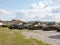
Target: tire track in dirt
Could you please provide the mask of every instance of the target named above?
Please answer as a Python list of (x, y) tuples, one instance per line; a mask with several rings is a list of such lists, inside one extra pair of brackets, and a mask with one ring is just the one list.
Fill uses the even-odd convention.
[[(22, 35), (24, 35), (26, 39), (32, 38), (31, 37), (32, 37), (38, 40), (40, 40), (46, 43), (48, 43), (53, 45), (60, 45), (60, 39), (53, 39), (48, 37), (49, 36), (59, 35), (60, 33), (57, 32), (51, 31), (50, 32), (49, 31), (46, 31), (46, 32), (40, 31), (41, 32), (41, 34), (40, 33), (34, 33), (34, 32), (22, 32)], [(43, 33), (42, 33), (43, 32)]]

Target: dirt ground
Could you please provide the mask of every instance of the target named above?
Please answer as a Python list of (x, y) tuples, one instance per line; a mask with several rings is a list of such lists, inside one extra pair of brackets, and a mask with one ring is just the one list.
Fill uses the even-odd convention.
[(45, 31), (39, 30), (36, 30), (32, 31), (22, 32), (22, 33), (26, 38), (27, 39), (32, 37), (42, 41), (46, 43), (48, 43), (54, 45), (60, 45), (60, 32), (54, 31)]

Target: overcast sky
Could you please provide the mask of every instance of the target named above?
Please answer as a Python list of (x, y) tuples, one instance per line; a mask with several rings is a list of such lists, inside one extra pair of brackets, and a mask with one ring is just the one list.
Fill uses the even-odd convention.
[(60, 22), (60, 0), (0, 0), (0, 19), (5, 20), (19, 19), (26, 21), (53, 21)]

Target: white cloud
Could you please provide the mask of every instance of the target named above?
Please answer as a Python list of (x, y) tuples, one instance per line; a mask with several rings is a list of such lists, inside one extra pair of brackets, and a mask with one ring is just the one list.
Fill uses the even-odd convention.
[(55, 1), (60, 1), (60, 0), (52, 0)]
[(40, 9), (41, 10), (47, 7), (49, 5), (42, 3), (44, 2), (40, 2), (36, 4), (36, 3), (31, 4), (31, 8), (34, 9)]
[(40, 20), (43, 21), (41, 20), (46, 21), (58, 21), (56, 22), (60, 21), (60, 6), (57, 5), (53, 6), (50, 5), (55, 3), (54, 0), (53, 1), (51, 0), (42, 0), (38, 3), (35, 3), (31, 4), (31, 8), (27, 10), (21, 9), (15, 11), (17, 12), (12, 12), (12, 13), (9, 11), (2, 9), (0, 9), (0, 15), (4, 15), (5, 14), (6, 15), (7, 13), (8, 18), (5, 16), (7, 19), (15, 19), (13, 18), (20, 19), (26, 21), (36, 20)]
[(16, 16), (15, 17), (15, 12), (9, 11), (4, 9), (0, 9), (0, 19), (5, 20), (10, 20), (15, 18)]
[(0, 15), (6, 14), (10, 14), (11, 12), (8, 11), (3, 9), (0, 9)]
[[(22, 13), (20, 15), (22, 14), (23, 15), (23, 20), (35, 20), (36, 19), (36, 20), (41, 20), (42, 19), (42, 20), (45, 20), (45, 21), (48, 20), (49, 21), (50, 20), (50, 21), (60, 21), (59, 17), (60, 18), (60, 16), (59, 16), (60, 12), (59, 12), (60, 10), (58, 11), (58, 7), (60, 9), (60, 6), (57, 6), (57, 5), (56, 6), (51, 6), (49, 5), (50, 4), (52, 3), (54, 4), (54, 2), (50, 0), (48, 0), (48, 1), (46, 0), (45, 1), (40, 1), (39, 3), (33, 3), (33, 4), (31, 4), (31, 9), (28, 10), (19, 10), (18, 13)], [(50, 17), (52, 17), (52, 19), (50, 19)], [(56, 11), (55, 13), (52, 12)], [(58, 12), (58, 13), (56, 13), (56, 12)], [(47, 17), (49, 17), (47, 18)], [(57, 14), (58, 14), (58, 15)], [(49, 19), (48, 19), (49, 18)]]
[(60, 12), (59, 14), (55, 14), (54, 18), (56, 22), (60, 22)]

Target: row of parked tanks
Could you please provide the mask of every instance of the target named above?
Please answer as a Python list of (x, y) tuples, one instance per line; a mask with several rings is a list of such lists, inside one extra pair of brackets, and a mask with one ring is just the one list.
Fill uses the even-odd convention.
[(33, 24), (22, 22), (24, 23), (13, 24), (8, 27), (10, 29), (22, 29), (20, 30), (24, 29), (35, 30), (40, 30), (41, 29), (45, 31), (54, 30), (60, 31), (60, 25), (58, 25), (55, 23), (50, 22), (48, 23), (41, 23), (37, 22), (31, 23)]

